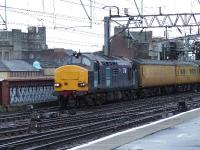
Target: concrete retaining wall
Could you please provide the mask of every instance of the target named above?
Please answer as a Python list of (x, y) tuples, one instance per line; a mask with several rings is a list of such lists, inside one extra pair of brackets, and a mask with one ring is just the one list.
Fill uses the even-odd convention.
[(138, 139), (156, 132), (182, 123), (186, 121), (190, 120), (194, 118), (200, 117), (200, 109), (196, 109), (194, 110), (193, 110), (176, 115), (169, 118), (164, 119), (154, 122), (150, 124), (145, 125), (135, 128), (130, 129), (122, 132), (116, 133), (112, 135), (96, 140), (80, 146), (70, 149), (71, 150), (110, 150), (116, 148), (120, 146), (134, 141)]

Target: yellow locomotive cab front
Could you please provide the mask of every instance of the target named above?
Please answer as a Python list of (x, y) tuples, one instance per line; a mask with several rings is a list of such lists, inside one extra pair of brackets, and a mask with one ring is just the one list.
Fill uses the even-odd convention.
[(85, 68), (79, 66), (73, 65), (66, 65), (61, 67), (60, 67), (55, 70), (55, 74), (54, 89), (56, 93), (62, 93), (74, 91), (79, 92), (87, 92), (88, 90), (88, 70)]

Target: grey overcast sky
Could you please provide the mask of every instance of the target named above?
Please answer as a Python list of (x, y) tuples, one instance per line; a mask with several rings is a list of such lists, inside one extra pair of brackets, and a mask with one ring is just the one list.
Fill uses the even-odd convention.
[[(0, 13), (4, 20), (4, 6), (6, 1), (7, 5), (7, 16), (8, 30), (15, 28), (20, 29), (23, 31), (27, 32), (27, 27), (30, 26), (43, 26), (43, 25), (47, 27), (47, 43), (50, 48), (63, 48), (70, 49), (79, 50), (83, 52), (87, 51), (91, 52), (103, 49), (102, 48), (104, 35), (103, 17), (108, 15), (108, 10), (101, 9), (105, 6), (119, 6), (121, 15), (123, 12), (123, 8), (129, 8), (129, 15), (137, 15), (138, 13), (135, 5), (133, 0), (92, 0), (92, 18), (93, 22), (92, 24), (92, 28), (82, 26), (90, 26), (90, 22), (81, 4), (80, 0), (1, 0), (0, 3)], [(143, 1), (143, 14), (158, 14), (160, 6), (162, 9), (162, 13), (181, 13), (200, 12), (200, 0), (140, 0), (136, 0), (139, 9), (141, 9), (141, 2)], [(89, 15), (90, 15), (90, 0), (82, 0)], [(173, 37), (179, 34), (177, 30), (172, 30), (174, 31), (169, 31), (169, 37)], [(159, 32), (153, 32), (153, 36), (163, 36), (163, 30), (159, 30)], [(1, 24), (0, 30), (4, 28)], [(0, 22), (2, 25), (2, 19)], [(185, 28), (185, 32), (187, 32)]]

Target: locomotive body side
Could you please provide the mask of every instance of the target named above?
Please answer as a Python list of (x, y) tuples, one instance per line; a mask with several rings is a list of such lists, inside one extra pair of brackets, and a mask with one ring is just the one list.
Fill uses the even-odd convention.
[(98, 90), (102, 89), (107, 90), (116, 89), (131, 88), (133, 84), (133, 80), (134, 76), (132, 74), (132, 70), (131, 65), (121, 65), (118, 64), (114, 65), (102, 65), (99, 70), (100, 74), (99, 75), (100, 81)]

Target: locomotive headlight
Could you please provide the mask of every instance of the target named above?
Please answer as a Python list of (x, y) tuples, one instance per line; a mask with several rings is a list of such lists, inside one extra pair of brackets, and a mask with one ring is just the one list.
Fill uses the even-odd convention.
[(61, 87), (61, 84), (59, 83), (54, 83), (54, 87)]
[(87, 83), (83, 82), (79, 82), (78, 85), (79, 87), (83, 87), (87, 86)]

